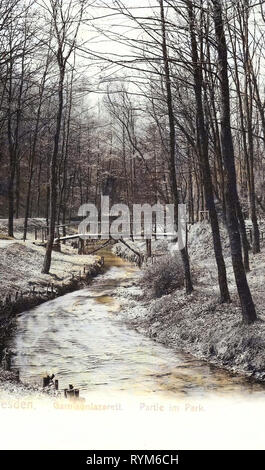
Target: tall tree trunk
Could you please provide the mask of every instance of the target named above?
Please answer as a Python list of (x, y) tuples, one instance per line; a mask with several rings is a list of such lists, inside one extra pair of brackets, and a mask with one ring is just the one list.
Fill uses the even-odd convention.
[(51, 261), (51, 257), (55, 234), (56, 217), (57, 195), (57, 161), (59, 150), (59, 144), (60, 138), (62, 117), (63, 107), (63, 96), (64, 74), (65, 73), (64, 68), (60, 67), (60, 75), (58, 91), (58, 108), (56, 125), (56, 129), (54, 137), (54, 146), (52, 155), (50, 163), (50, 179), (49, 186), (50, 190), (49, 201), (49, 236), (47, 242), (46, 250), (42, 272), (48, 274), (50, 269)]
[[(45, 66), (43, 76), (41, 81), (39, 101), (37, 111), (36, 122), (34, 130), (33, 140), (32, 147), (30, 154), (29, 168), (28, 183), (25, 210), (24, 223), (23, 240), (25, 241), (27, 237), (28, 222), (30, 206), (31, 192), (36, 154), (36, 150), (38, 138), (39, 129), (43, 99), (48, 68), (50, 58), (48, 52)], [(37, 216), (39, 216), (40, 189), (41, 164), (42, 160), (40, 159), (39, 167), (38, 180), (37, 210)]]
[(16, 164), (16, 154), (14, 145), (14, 141), (12, 131), (12, 75), (13, 71), (11, 65), (9, 73), (9, 79), (8, 102), (8, 110), (7, 131), (9, 151), (9, 167), (8, 190), (8, 235), (13, 238), (14, 235), (14, 187)]
[(42, 165), (42, 161), (40, 158), (38, 170), (37, 183), (37, 196), (36, 209), (37, 217), (40, 217), (40, 208), (41, 190), (41, 181)]
[(14, 235), (14, 187), (15, 171), (15, 167), (14, 160), (11, 154), (10, 155), (9, 173), (8, 190), (8, 235), (11, 237), (15, 236)]
[(227, 282), (226, 269), (222, 251), (222, 247), (218, 219), (215, 205), (214, 198), (211, 174), (208, 151), (208, 137), (205, 125), (204, 111), (202, 97), (202, 91), (203, 81), (201, 60), (199, 61), (196, 35), (195, 30), (195, 20), (192, 1), (188, 0), (186, 2), (188, 7), (190, 34), (191, 38), (192, 58), (194, 82), (194, 87), (196, 103), (197, 119), (197, 124), (199, 155), (202, 172), (206, 204), (209, 214), (212, 232), (214, 250), (218, 273), (218, 277), (220, 293), (220, 298), (221, 302), (229, 302), (230, 300), (229, 292)]
[[(229, 27), (229, 32), (230, 40), (234, 57), (235, 69), (235, 81), (237, 92), (238, 97), (239, 113), (240, 122), (242, 130), (243, 151), (244, 157), (244, 162), (246, 166), (247, 170), (248, 180), (249, 178), (249, 164), (248, 153), (244, 120), (243, 104), (241, 94), (239, 74), (237, 63), (237, 53), (236, 49), (231, 32)], [(237, 203), (237, 213), (242, 244), (243, 248), (244, 258), (244, 263), (245, 271), (248, 272), (250, 271), (249, 262), (249, 252), (250, 246), (247, 237), (244, 218), (242, 211), (241, 205), (238, 196)]]
[[(168, 117), (170, 132), (170, 144), (169, 167), (171, 191), (175, 209), (175, 220), (178, 221), (178, 211), (179, 199), (176, 172), (176, 157), (175, 153), (176, 145), (176, 135), (175, 128), (173, 104), (171, 86), (171, 81), (167, 47), (166, 30), (164, 10), (164, 1), (160, 0), (161, 27), (162, 29), (162, 48), (164, 69), (167, 98), (167, 103)], [(190, 269), (190, 265), (187, 247), (184, 247), (180, 252), (185, 274), (185, 284), (187, 293), (192, 293), (193, 288)]]
[(221, 92), (220, 114), (221, 112), (221, 138), (222, 152), (225, 170), (225, 192), (227, 212), (228, 231), (230, 241), (232, 262), (237, 288), (241, 304), (243, 320), (248, 323), (251, 323), (257, 319), (255, 308), (247, 280), (242, 258), (240, 235), (236, 210), (238, 197), (235, 166), (234, 151), (231, 129), (230, 114), (230, 96), (228, 74), (227, 47), (222, 16), (222, 5), (220, 0), (212, 0), (214, 21), (218, 55), (220, 88)]
[(249, 172), (249, 193), (250, 215), (252, 221), (253, 231), (253, 253), (255, 254), (260, 252), (260, 237), (256, 209), (256, 198), (254, 168), (254, 152), (253, 129), (253, 90), (251, 68), (250, 64), (251, 60), (249, 46), (249, 6), (250, 8), (249, 0), (245, 0), (242, 17), (243, 25), (240, 27), (243, 28), (242, 34), (242, 38), (244, 54), (244, 63), (243, 63), (245, 75), (245, 104), (247, 123), (248, 151), (246, 154), (248, 158)]
[(15, 202), (16, 200), (15, 207), (15, 217), (18, 218), (19, 218), (20, 200), (20, 162), (18, 157), (17, 156), (16, 167), (16, 174), (15, 193), (15, 197), (16, 195)]

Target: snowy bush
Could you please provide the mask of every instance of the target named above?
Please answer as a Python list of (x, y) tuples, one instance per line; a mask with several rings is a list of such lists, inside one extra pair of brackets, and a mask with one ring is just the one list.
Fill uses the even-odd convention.
[(144, 289), (150, 293), (152, 297), (160, 297), (163, 295), (169, 294), (175, 290), (184, 286), (184, 275), (183, 270), (180, 259), (178, 254), (164, 256), (158, 261), (151, 265), (147, 266), (144, 270), (142, 279)]

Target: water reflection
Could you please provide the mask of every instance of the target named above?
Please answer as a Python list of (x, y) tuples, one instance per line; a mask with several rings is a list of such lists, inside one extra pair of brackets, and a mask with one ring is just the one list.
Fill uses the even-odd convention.
[(137, 268), (106, 251), (105, 255), (106, 269), (105, 273), (94, 280), (88, 288), (63, 296), (24, 313), (18, 316), (16, 333), (10, 345), (16, 353), (13, 366), (20, 369), (22, 379), (39, 382), (42, 375), (48, 373), (55, 373), (60, 383), (61, 389), (71, 383), (87, 392), (109, 393), (126, 391), (135, 395), (144, 394), (160, 394), (170, 397), (182, 397), (214, 395), (225, 395), (235, 393), (264, 395), (264, 386), (241, 377), (233, 375), (194, 359), (188, 355), (175, 352), (129, 329), (121, 322), (117, 313), (122, 307), (115, 297), (115, 287), (131, 282)]

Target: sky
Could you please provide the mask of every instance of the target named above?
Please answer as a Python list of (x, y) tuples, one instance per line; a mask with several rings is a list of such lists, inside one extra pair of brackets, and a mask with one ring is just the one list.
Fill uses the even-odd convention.
[[(110, 83), (118, 82), (123, 77), (128, 77), (124, 80), (128, 85), (129, 77), (133, 75), (136, 81), (139, 73), (128, 68), (127, 69), (121, 64), (112, 63), (112, 61), (122, 60), (125, 65), (130, 65), (129, 62), (134, 59), (136, 52), (126, 42), (130, 38), (132, 46), (137, 45), (136, 41), (143, 33), (142, 28), (136, 28), (135, 22), (114, 10), (115, 0), (94, 0), (93, 5), (89, 7), (86, 16), (86, 20), (81, 30), (79, 41), (80, 45), (80, 49), (78, 52), (78, 68), (89, 77), (91, 87), (87, 87), (93, 92), (90, 98), (93, 102), (97, 102), (100, 96), (104, 95), (107, 85)], [(124, 6), (128, 8), (136, 16), (147, 18), (153, 16), (155, 11), (159, 14), (159, 4), (158, 0), (121, 0)], [(253, 22), (250, 18), (250, 32), (254, 30)], [(255, 32), (256, 38), (260, 33), (256, 28)], [(259, 14), (256, 18), (257, 23), (259, 23)], [(122, 42), (120, 36), (125, 36)], [(263, 28), (265, 24), (261, 21)]]
[[(79, 40), (78, 63), (78, 69), (84, 71), (91, 81), (94, 94), (101, 94), (105, 92), (107, 84), (111, 81), (113, 82), (131, 74), (131, 69), (126, 69), (120, 64), (112, 63), (112, 61), (121, 60), (129, 63), (135, 56), (133, 49), (124, 42), (130, 38), (132, 45), (135, 44), (135, 40), (139, 38), (140, 34), (144, 34), (140, 30), (135, 28), (135, 23), (122, 15), (105, 7), (101, 7), (98, 5), (104, 3), (99, 0), (95, 2), (94, 6), (90, 7), (86, 16), (86, 21), (81, 30)], [(142, 17), (150, 16), (154, 13), (152, 6), (158, 6), (157, 0), (141, 0), (141, 2), (133, 0), (124, 0), (123, 4), (128, 7), (133, 8), (133, 13)], [(126, 37), (126, 40), (121, 40), (120, 36)], [(113, 1), (104, 2), (112, 5)]]

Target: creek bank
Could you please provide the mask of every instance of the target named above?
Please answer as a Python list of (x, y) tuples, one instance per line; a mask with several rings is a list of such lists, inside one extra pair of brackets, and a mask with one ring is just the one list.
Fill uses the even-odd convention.
[(219, 299), (219, 293), (216, 266), (212, 246), (211, 233), (208, 223), (195, 224), (191, 229), (189, 248), (191, 265), (195, 272), (195, 289), (193, 293), (187, 296), (184, 289), (179, 289), (170, 294), (155, 299), (144, 287), (141, 275), (137, 280), (136, 285), (126, 288), (118, 288), (117, 293), (123, 305), (121, 316), (128, 326), (149, 337), (177, 351), (191, 354), (196, 358), (235, 373), (250, 377), (257, 381), (265, 382), (265, 318), (264, 291), (265, 247), (263, 246), (260, 254), (253, 256), (250, 252), (250, 261), (251, 271), (248, 275), (248, 281), (256, 307), (258, 320), (250, 326), (242, 323), (241, 309), (236, 289), (229, 253), (229, 245), (226, 232), (222, 229), (223, 246), (231, 299), (231, 304), (220, 304)]
[(122, 317), (127, 326), (178, 352), (188, 353), (196, 358), (225, 369), (231, 372), (254, 378), (255, 380), (265, 382), (265, 318), (260, 318), (257, 322), (250, 326), (242, 323), (240, 309), (236, 302), (236, 298), (233, 298), (233, 304), (227, 305), (221, 304), (211, 296), (204, 295), (197, 290), (188, 296), (182, 291), (153, 300), (147, 300), (145, 294), (139, 285), (118, 289), (118, 295), (123, 305)]
[[(54, 398), (61, 397), (62, 392), (57, 390), (53, 387), (47, 387), (43, 388), (38, 384), (22, 382), (17, 380), (17, 376), (15, 372), (11, 371), (7, 371), (1, 368), (0, 369), (0, 407), (4, 409), (10, 408), (17, 409), (32, 409), (32, 401), (26, 401), (29, 400), (46, 397)], [(21, 402), (20, 398), (24, 400)]]
[[(1, 305), (0, 328), (0, 355), (2, 360), (3, 349), (6, 347), (6, 342), (15, 326), (15, 321), (16, 315), (55, 298), (82, 288), (88, 285), (92, 280), (95, 277), (103, 271), (103, 263), (101, 259), (95, 259), (94, 263), (90, 265), (82, 275), (77, 277), (74, 275), (64, 283), (53, 284), (53, 288), (49, 290), (48, 285), (44, 291), (41, 285), (42, 291), (37, 292), (33, 290), (29, 293), (4, 303)], [(0, 367), (0, 390), (6, 394), (27, 395), (31, 394), (43, 396), (44, 395), (50, 395), (57, 396), (59, 392), (55, 392), (53, 389), (47, 388), (44, 389), (37, 384), (29, 384), (24, 382), (18, 381), (16, 372), (11, 371), (7, 371)]]
[[(137, 240), (133, 241), (129, 240), (130, 241), (126, 241), (126, 245), (120, 242), (118, 242), (113, 246), (112, 251), (115, 255), (120, 257), (123, 259), (135, 264), (139, 265), (139, 256), (132, 250), (136, 250), (144, 259), (146, 257), (147, 251), (146, 244), (146, 240)], [(167, 241), (163, 240), (152, 240), (152, 254), (156, 256), (160, 256), (169, 252), (171, 245)]]
[(94, 263), (83, 269), (83, 273), (78, 275), (74, 274), (64, 282), (53, 282), (52, 284), (48, 283), (47, 284), (43, 283), (39, 286), (39, 290), (32, 289), (23, 293), (16, 294), (13, 299), (11, 295), (7, 296), (5, 300), (0, 303), (1, 316), (0, 317), (0, 353), (5, 346), (6, 337), (7, 339), (14, 325), (14, 320), (16, 315), (25, 311), (33, 308), (45, 302), (79, 289), (88, 285), (95, 276), (102, 272), (103, 267), (103, 263), (101, 259), (95, 259)]

